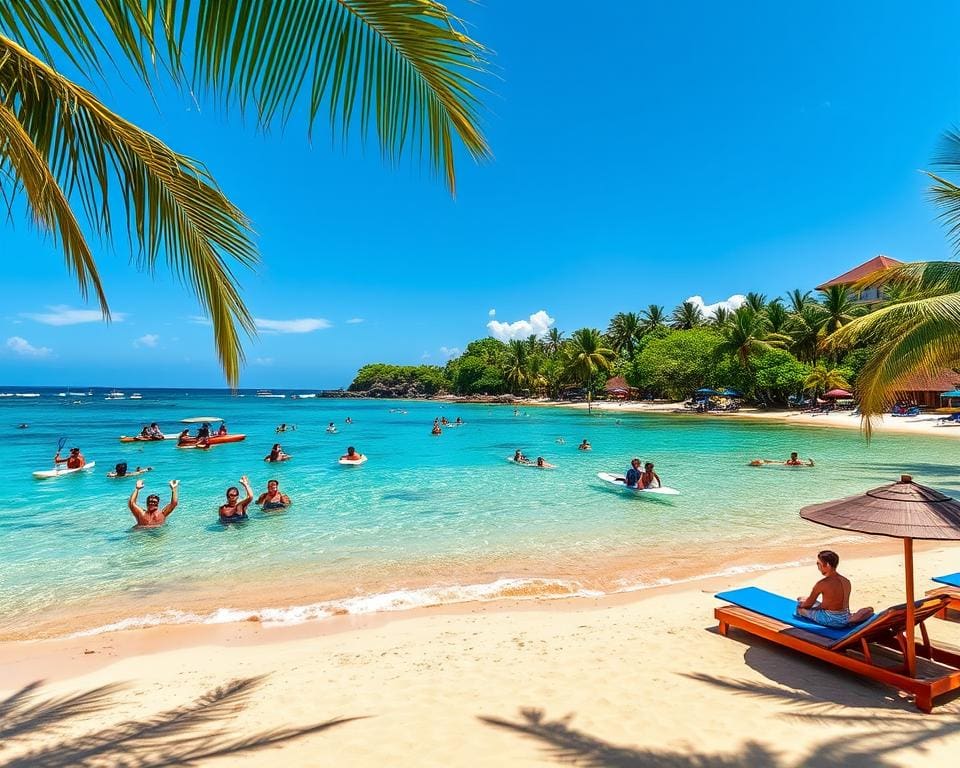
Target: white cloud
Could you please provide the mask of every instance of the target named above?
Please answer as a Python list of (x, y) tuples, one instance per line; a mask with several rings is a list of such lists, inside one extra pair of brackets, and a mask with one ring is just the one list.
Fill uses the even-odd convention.
[(424, 351), (421, 356), (420, 360), (426, 360), (430, 358), (431, 357), (431, 353), (427, 351)]
[(14, 353), (23, 357), (41, 358), (50, 355), (52, 350), (46, 347), (35, 347), (29, 343), (26, 339), (18, 336), (14, 336), (7, 339), (6, 343), (6, 347)]
[[(64, 326), (95, 322), (101, 322), (103, 318), (100, 310), (93, 310), (73, 309), (65, 305), (47, 306), (47, 313), (20, 313), (20, 316), (44, 324), (54, 326)], [(115, 312), (111, 314), (111, 319), (116, 322), (123, 322), (127, 317), (126, 313)]]
[(263, 366), (272, 366), (274, 361), (272, 357), (258, 357), (253, 360), (254, 365)]
[(550, 327), (554, 324), (555, 319), (549, 316), (546, 311), (540, 310), (530, 316), (529, 320), (519, 320), (512, 323), (508, 323), (492, 320), (487, 325), (490, 335), (502, 341), (507, 341), (512, 339), (525, 338), (533, 333), (539, 337), (545, 335)]
[(146, 334), (136, 339), (133, 342), (134, 347), (144, 347), (155, 348), (159, 340), (160, 336), (157, 334)]
[(488, 311), (488, 316), (493, 319), (496, 315), (496, 309), (492, 308)]
[(459, 348), (442, 346), (439, 351), (444, 358), (448, 359), (459, 356), (461, 354), (461, 350)]
[(320, 318), (305, 318), (289, 320), (275, 320), (271, 319), (255, 318), (255, 322), (258, 330), (263, 331), (279, 333), (308, 333), (318, 330), (330, 328), (331, 324), (328, 320)]
[(355, 318), (357, 317), (349, 319), (345, 322), (348, 324), (359, 324), (364, 322), (364, 318)]
[(189, 322), (196, 324), (208, 326), (213, 324), (207, 317), (194, 315), (188, 318)]
[(712, 318), (718, 308), (722, 307), (730, 311), (734, 311), (744, 304), (746, 300), (745, 295), (735, 294), (724, 300), (709, 305), (705, 304), (703, 298), (699, 295), (690, 296), (686, 301), (700, 308), (705, 318)]

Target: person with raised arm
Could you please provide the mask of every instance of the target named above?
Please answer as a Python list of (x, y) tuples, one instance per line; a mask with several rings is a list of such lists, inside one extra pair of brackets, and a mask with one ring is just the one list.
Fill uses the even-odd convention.
[(144, 486), (144, 480), (137, 480), (135, 487), (128, 501), (128, 508), (136, 519), (138, 527), (157, 527), (163, 525), (168, 517), (178, 505), (178, 496), (179, 480), (172, 480), (168, 482), (171, 489), (171, 497), (169, 503), (161, 509), (159, 508), (160, 498), (158, 494), (149, 494), (146, 500), (146, 509), (139, 506), (137, 502), (139, 492)]
[(227, 503), (220, 506), (218, 512), (220, 523), (229, 523), (248, 520), (246, 509), (253, 500), (253, 492), (246, 474), (240, 477), (240, 482), (246, 493), (245, 499), (239, 500), (239, 489), (233, 485), (226, 490)]

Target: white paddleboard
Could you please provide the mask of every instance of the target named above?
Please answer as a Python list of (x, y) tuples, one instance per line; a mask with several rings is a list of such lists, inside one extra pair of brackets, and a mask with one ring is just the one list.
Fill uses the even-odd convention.
[(367, 456), (361, 454), (359, 459), (354, 461), (343, 458), (338, 459), (338, 464), (345, 466), (356, 466), (361, 465), (367, 461)]
[(627, 486), (624, 478), (605, 472), (600, 472), (596, 474), (599, 479), (620, 489), (627, 493), (634, 494), (647, 494), (669, 496), (681, 495), (679, 491), (670, 487), (654, 487), (645, 489), (631, 488)]
[(92, 469), (95, 465), (96, 461), (91, 461), (86, 463), (83, 467), (73, 468), (53, 469), (33, 472), (33, 476), (38, 479), (47, 479), (75, 473)]
[(541, 466), (543, 467), (537, 465), (535, 460), (527, 462), (519, 462), (515, 461), (513, 457), (507, 457), (507, 461), (517, 466), (534, 468), (539, 469), (553, 469), (557, 468), (553, 465)]

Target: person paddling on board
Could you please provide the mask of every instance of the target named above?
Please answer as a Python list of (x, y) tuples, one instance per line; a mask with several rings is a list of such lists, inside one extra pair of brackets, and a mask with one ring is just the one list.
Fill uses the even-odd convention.
[(264, 511), (277, 510), (286, 508), (292, 503), (289, 497), (279, 490), (279, 484), (277, 480), (269, 480), (267, 484), (267, 490), (258, 497), (256, 501), (257, 505), (261, 506)]
[(364, 458), (362, 454), (357, 453), (355, 448), (353, 446), (349, 446), (346, 454), (340, 457), (340, 461), (360, 462)]
[(54, 463), (57, 465), (65, 462), (67, 469), (76, 469), (85, 466), (86, 462), (78, 447), (74, 447), (70, 449), (69, 456), (62, 459), (58, 450), (54, 458)]
[(625, 483), (627, 488), (636, 488), (640, 481), (642, 473), (640, 469), (640, 460), (637, 458), (633, 458), (630, 463), (630, 467), (627, 471), (625, 477)]
[(523, 455), (521, 449), (516, 449), (513, 459), (514, 462), (520, 464), (526, 464), (530, 463), (528, 458)]
[(163, 525), (168, 517), (178, 505), (178, 496), (179, 480), (172, 480), (168, 482), (171, 489), (171, 497), (169, 503), (161, 509), (159, 508), (160, 498), (157, 494), (150, 494), (146, 500), (147, 506), (145, 510), (137, 504), (138, 493), (144, 486), (144, 481), (137, 479), (135, 487), (128, 501), (128, 507), (136, 519), (138, 527), (155, 527)]
[(253, 500), (253, 494), (247, 475), (243, 475), (239, 480), (247, 495), (241, 500), (239, 497), (239, 489), (233, 485), (226, 490), (227, 503), (219, 507), (218, 513), (220, 522), (227, 523), (249, 519), (246, 512), (248, 506)]
[(851, 614), (849, 607), (849, 601), (852, 588), (851, 582), (836, 571), (839, 561), (838, 555), (830, 550), (823, 550), (817, 554), (817, 567), (823, 578), (816, 583), (807, 598), (797, 597), (796, 615), (827, 627), (841, 628), (860, 623), (873, 615), (874, 611), (872, 607), (863, 608)]
[[(654, 465), (651, 461), (644, 464), (644, 470), (641, 474), (640, 479), (637, 486), (642, 490), (653, 487), (662, 487), (662, 483), (658, 475), (654, 470)], [(656, 486), (652, 486), (654, 481), (656, 481)]]
[(550, 463), (545, 461), (543, 457), (538, 457), (536, 460), (536, 466), (539, 468), (554, 468), (555, 465), (550, 464)]

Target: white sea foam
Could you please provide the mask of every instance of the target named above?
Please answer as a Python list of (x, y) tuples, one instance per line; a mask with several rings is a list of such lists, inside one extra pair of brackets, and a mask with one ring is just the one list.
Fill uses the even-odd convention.
[(767, 564), (748, 564), (733, 566), (721, 571), (706, 573), (678, 579), (662, 578), (652, 582), (641, 582), (625, 583), (623, 579), (619, 582), (622, 586), (614, 591), (618, 593), (626, 593), (666, 586), (688, 583), (714, 578), (719, 578), (800, 566), (805, 563), (799, 561), (790, 561), (781, 563)]
[(410, 610), (416, 608), (472, 602), (489, 602), (504, 599), (556, 599), (572, 597), (602, 597), (603, 592), (588, 589), (576, 582), (554, 579), (516, 579), (499, 579), (485, 584), (442, 586), (401, 590), (325, 601), (312, 604), (279, 608), (271, 607), (251, 610), (220, 608), (206, 615), (173, 610), (123, 619), (113, 623), (75, 633), (70, 637), (86, 637), (110, 632), (164, 625), (201, 624), (220, 624), (256, 620), (265, 625), (289, 626), (337, 615), (357, 615)]

